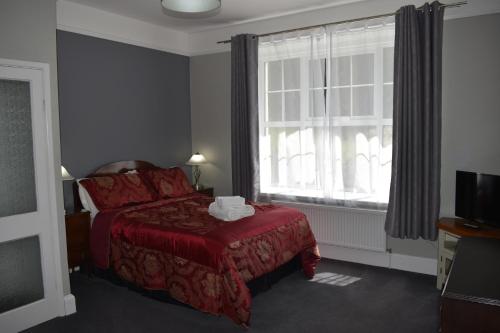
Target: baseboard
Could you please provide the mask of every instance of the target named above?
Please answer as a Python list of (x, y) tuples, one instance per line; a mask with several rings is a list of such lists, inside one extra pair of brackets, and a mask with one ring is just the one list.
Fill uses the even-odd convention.
[(359, 263), (367, 265), (382, 267), (430, 275), (437, 275), (437, 260), (432, 258), (428, 258), (412, 256), (394, 253), (382, 252), (365, 250), (345, 247), (325, 244), (318, 244), (320, 252), (322, 257), (332, 259), (351, 262)]
[(437, 276), (437, 259), (421, 257), (412, 256), (394, 253), (390, 254), (390, 267), (394, 269), (402, 270), (406, 271), (419, 273)]
[(64, 296), (64, 301), (65, 315), (69, 315), (75, 313), (76, 313), (76, 300), (74, 296), (75, 295), (69, 294)]
[(318, 244), (321, 256), (326, 258), (338, 260), (359, 263), (374, 266), (385, 267), (389, 267), (390, 263), (390, 258), (389, 253), (359, 249), (351, 248), (340, 246), (324, 244)]

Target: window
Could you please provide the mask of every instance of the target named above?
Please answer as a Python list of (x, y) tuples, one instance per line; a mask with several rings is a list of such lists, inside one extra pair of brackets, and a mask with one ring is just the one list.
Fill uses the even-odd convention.
[(295, 35), (281, 35), (259, 40), (259, 115), (260, 147), (260, 190), (262, 194), (294, 196), (351, 205), (362, 204), (387, 204), (390, 184), (392, 148), (392, 87), (394, 28), (392, 20), (377, 20), (308, 31)]

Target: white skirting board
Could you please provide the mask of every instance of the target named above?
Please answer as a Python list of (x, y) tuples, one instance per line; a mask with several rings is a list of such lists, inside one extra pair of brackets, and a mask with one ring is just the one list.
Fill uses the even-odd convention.
[(325, 244), (318, 244), (322, 257), (332, 259), (359, 263), (374, 266), (384, 267), (394, 269), (431, 275), (437, 275), (437, 259), (412, 256), (394, 253), (374, 251), (372, 251)]
[(76, 300), (74, 296), (75, 295), (69, 294), (64, 296), (64, 303), (65, 311), (65, 315), (69, 315), (75, 313), (76, 313)]
[(419, 273), (437, 276), (437, 259), (431, 258), (419, 257), (400, 254), (395, 253), (391, 253), (390, 256), (391, 263), (390, 268), (406, 271)]

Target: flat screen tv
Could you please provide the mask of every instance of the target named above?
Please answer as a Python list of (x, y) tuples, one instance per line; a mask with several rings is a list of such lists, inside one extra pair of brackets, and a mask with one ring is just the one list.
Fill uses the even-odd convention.
[(500, 176), (490, 175), (472, 172), (460, 171), (456, 171), (456, 190), (455, 215), (474, 222), (483, 223), (493, 226), (500, 227)]

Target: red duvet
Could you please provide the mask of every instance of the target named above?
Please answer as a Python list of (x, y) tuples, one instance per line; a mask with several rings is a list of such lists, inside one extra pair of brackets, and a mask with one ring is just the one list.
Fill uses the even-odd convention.
[(274, 270), (300, 253), (304, 273), (307, 277), (312, 278), (319, 255), (314, 237), (304, 214), (295, 209), (265, 204), (254, 204), (256, 215), (232, 222), (224, 222), (211, 217), (206, 210), (214, 198), (193, 194), (184, 197), (165, 200), (99, 213), (94, 220), (91, 235), (91, 250), (95, 266), (104, 269), (111, 268), (122, 278), (146, 289), (165, 290), (174, 298), (199, 310), (218, 315), (225, 314), (239, 324), (248, 325), (250, 319), (251, 295), (245, 283)]

